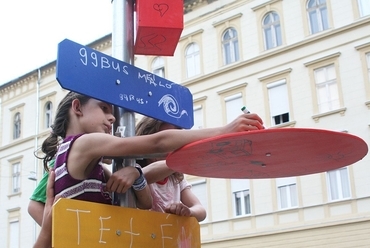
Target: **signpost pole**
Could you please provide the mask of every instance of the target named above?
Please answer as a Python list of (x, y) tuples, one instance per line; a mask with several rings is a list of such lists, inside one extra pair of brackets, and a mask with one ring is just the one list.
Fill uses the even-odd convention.
[[(112, 46), (112, 57), (133, 65), (134, 63), (134, 54), (133, 50), (134, 44), (134, 0), (112, 0), (113, 14)], [(113, 131), (116, 132), (118, 127), (125, 127), (124, 135), (129, 137), (135, 135), (135, 113), (119, 107), (114, 106), (114, 113), (116, 120), (113, 126)], [(114, 202), (117, 202), (121, 206), (132, 207), (136, 207), (135, 200), (132, 189), (123, 194), (119, 194), (115, 193), (114, 198)], [(113, 162), (113, 172), (114, 172), (126, 166), (135, 166), (135, 159), (115, 159)]]

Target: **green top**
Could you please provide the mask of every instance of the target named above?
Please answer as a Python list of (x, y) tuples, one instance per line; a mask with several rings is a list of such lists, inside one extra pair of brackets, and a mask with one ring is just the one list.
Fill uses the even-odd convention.
[[(36, 201), (44, 203), (46, 202), (46, 192), (47, 184), (49, 173), (45, 173), (35, 189), (31, 197), (30, 196), (30, 200)], [(54, 167), (55, 160), (51, 160), (49, 167), (52, 168)]]

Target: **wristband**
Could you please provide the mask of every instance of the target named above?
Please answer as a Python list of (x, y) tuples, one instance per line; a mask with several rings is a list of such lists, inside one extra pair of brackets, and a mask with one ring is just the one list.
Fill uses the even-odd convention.
[(135, 180), (132, 186), (135, 191), (139, 191), (144, 189), (147, 185), (147, 182), (144, 176), (140, 167), (136, 166), (135, 167), (139, 172), (140, 176)]
[(139, 172), (139, 176), (140, 178), (143, 174), (142, 170), (140, 166), (136, 165), (135, 167), (138, 171)]

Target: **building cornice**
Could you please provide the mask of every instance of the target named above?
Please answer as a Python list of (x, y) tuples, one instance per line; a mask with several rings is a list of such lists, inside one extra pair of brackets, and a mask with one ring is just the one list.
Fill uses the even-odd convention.
[(242, 61), (232, 64), (223, 67), (218, 70), (202, 76), (189, 80), (180, 83), (184, 86), (189, 87), (189, 86), (217, 76), (226, 72), (239, 69), (252, 64), (257, 63), (269, 58), (290, 52), (308, 45), (315, 44), (316, 42), (324, 40), (333, 37), (342, 33), (349, 32), (354, 29), (363, 26), (369, 25), (370, 21), (370, 16), (369, 18), (361, 19), (360, 21), (341, 27), (337, 29), (328, 30), (327, 32), (323, 32), (319, 34), (293, 44), (279, 47), (270, 51), (266, 51), (263, 53), (251, 59)]

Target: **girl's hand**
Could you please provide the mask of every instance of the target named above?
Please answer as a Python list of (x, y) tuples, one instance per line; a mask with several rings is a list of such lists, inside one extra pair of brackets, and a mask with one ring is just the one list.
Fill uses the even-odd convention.
[(252, 113), (248, 113), (250, 114), (243, 114), (230, 123), (223, 127), (225, 129), (225, 133), (239, 132), (243, 131), (247, 131), (265, 129), (262, 119), (256, 114)]
[(173, 203), (168, 206), (164, 209), (166, 213), (176, 214), (177, 215), (182, 216), (191, 217), (192, 215), (190, 208), (183, 204), (184, 203), (178, 202), (180, 203)]
[(109, 192), (125, 193), (132, 185), (134, 182), (140, 175), (138, 171), (135, 167), (131, 166), (127, 166), (113, 173), (110, 177), (106, 185), (106, 186), (105, 190)]

